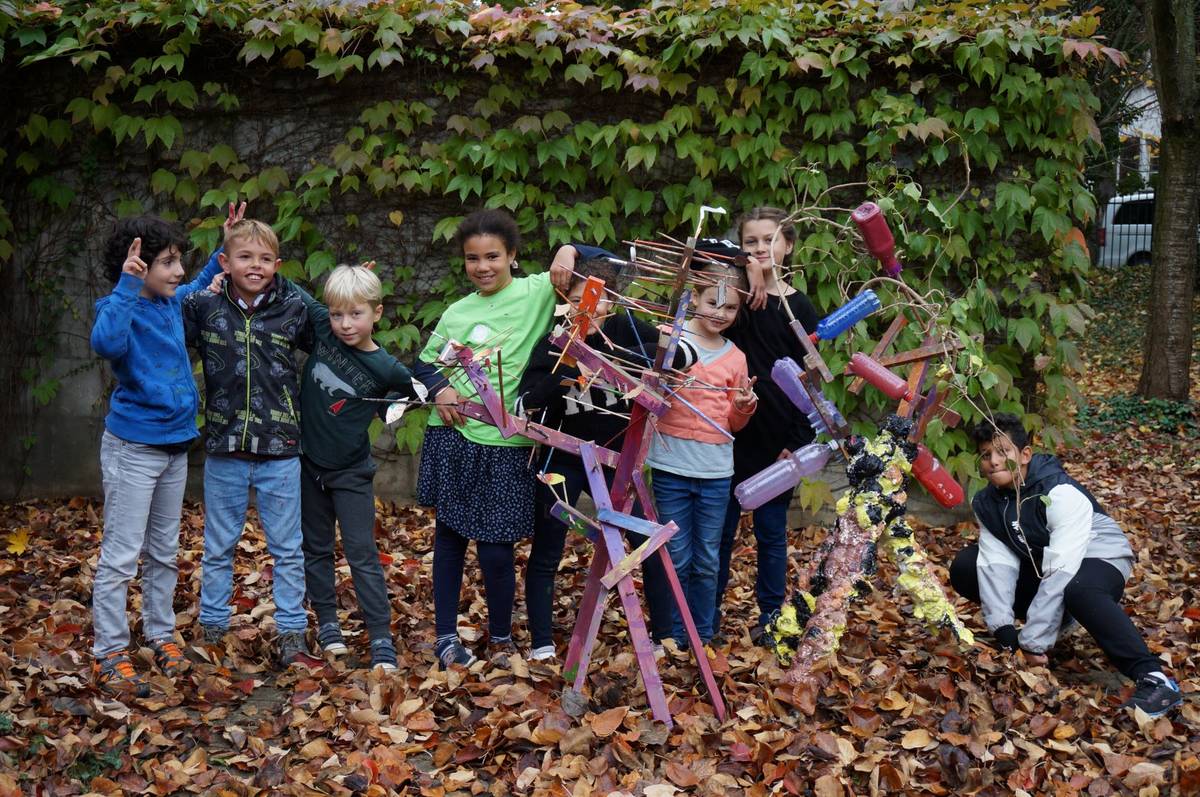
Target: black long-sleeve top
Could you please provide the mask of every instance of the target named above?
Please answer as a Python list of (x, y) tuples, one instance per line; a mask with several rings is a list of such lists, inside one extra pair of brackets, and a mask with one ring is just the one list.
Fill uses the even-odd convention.
[[(803, 365), (804, 349), (789, 325), (790, 319), (783, 305), (784, 298), (769, 295), (766, 307), (756, 311), (744, 309), (736, 322), (725, 334), (746, 356), (750, 376), (758, 378), (753, 389), (758, 397), (758, 408), (748, 424), (735, 435), (734, 449), (735, 485), (768, 466), (777, 459), (782, 450), (794, 451), (813, 440), (815, 435), (805, 416), (772, 380), (771, 373), (775, 361), (788, 356)], [(793, 313), (809, 333), (814, 330), (819, 319), (812, 303), (805, 294), (796, 291), (785, 298)]]

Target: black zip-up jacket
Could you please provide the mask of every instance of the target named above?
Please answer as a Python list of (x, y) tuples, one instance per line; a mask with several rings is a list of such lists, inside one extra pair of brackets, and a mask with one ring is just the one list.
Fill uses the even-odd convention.
[(1039, 577), (1039, 587), (1026, 612), (1026, 621), (1019, 633), (1019, 643), (1023, 649), (1040, 654), (1054, 645), (1062, 624), (1065, 588), (1073, 579), (1085, 557), (1106, 561), (1128, 579), (1135, 556), (1120, 526), (1106, 514), (1090, 492), (1064, 471), (1057, 457), (1039, 453), (1031, 458), (1020, 493), (990, 485), (977, 493), (971, 503), (980, 526), (979, 553), (976, 566), (984, 618), (990, 632), (1014, 624), (1014, 602), (1021, 569), (1033, 570)]
[(277, 279), (254, 312), (247, 314), (232, 298), (230, 281), (226, 279), (221, 295), (202, 290), (188, 296), (183, 303), (183, 315), (187, 344), (195, 348), (203, 361), (205, 391), (205, 450), (213, 455), (237, 454), (279, 458), (300, 454), (299, 403), (299, 371), (293, 355), (297, 349), (311, 351), (314, 336), (305, 305), (296, 290)]

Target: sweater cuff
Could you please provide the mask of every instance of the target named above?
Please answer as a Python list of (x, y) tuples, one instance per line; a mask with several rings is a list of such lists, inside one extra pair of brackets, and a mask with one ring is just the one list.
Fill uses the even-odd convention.
[(144, 284), (144, 280), (126, 272), (122, 272), (113, 292), (116, 293), (135, 296), (139, 294)]

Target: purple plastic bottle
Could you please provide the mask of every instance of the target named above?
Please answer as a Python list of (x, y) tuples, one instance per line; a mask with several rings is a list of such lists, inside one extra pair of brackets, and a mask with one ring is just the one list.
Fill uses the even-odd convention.
[(747, 511), (756, 509), (771, 500), (795, 488), (803, 477), (810, 476), (821, 470), (831, 457), (837, 443), (812, 443), (792, 453), (786, 458), (778, 461), (739, 484), (734, 492), (743, 510)]
[[(785, 357), (775, 362), (772, 371), (772, 379), (788, 397), (806, 416), (816, 434), (834, 435), (814, 405), (800, 378), (804, 371), (794, 360)], [(846, 427), (845, 420), (831, 402), (825, 397), (818, 387), (814, 391), (826, 417), (830, 418), (835, 426)]]

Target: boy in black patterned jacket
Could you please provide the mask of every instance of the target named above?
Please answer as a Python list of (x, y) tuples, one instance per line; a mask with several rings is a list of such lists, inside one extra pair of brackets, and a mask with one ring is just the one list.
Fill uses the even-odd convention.
[(250, 487), (255, 489), (256, 503), (273, 563), (273, 587), (279, 658), (284, 665), (303, 663), (308, 654), (304, 637), (306, 629), (304, 564), (300, 518), (300, 483), (299, 374), (293, 355), (296, 349), (311, 350), (312, 329), (304, 303), (295, 289), (276, 279), (279, 244), (274, 231), (263, 222), (246, 219), (230, 228), (220, 262), (227, 277), (219, 295), (204, 290), (189, 295), (183, 305), (186, 341), (202, 356), (205, 390), (205, 522), (200, 621), (204, 643), (218, 645), (230, 626), (234, 556), (245, 521)]

